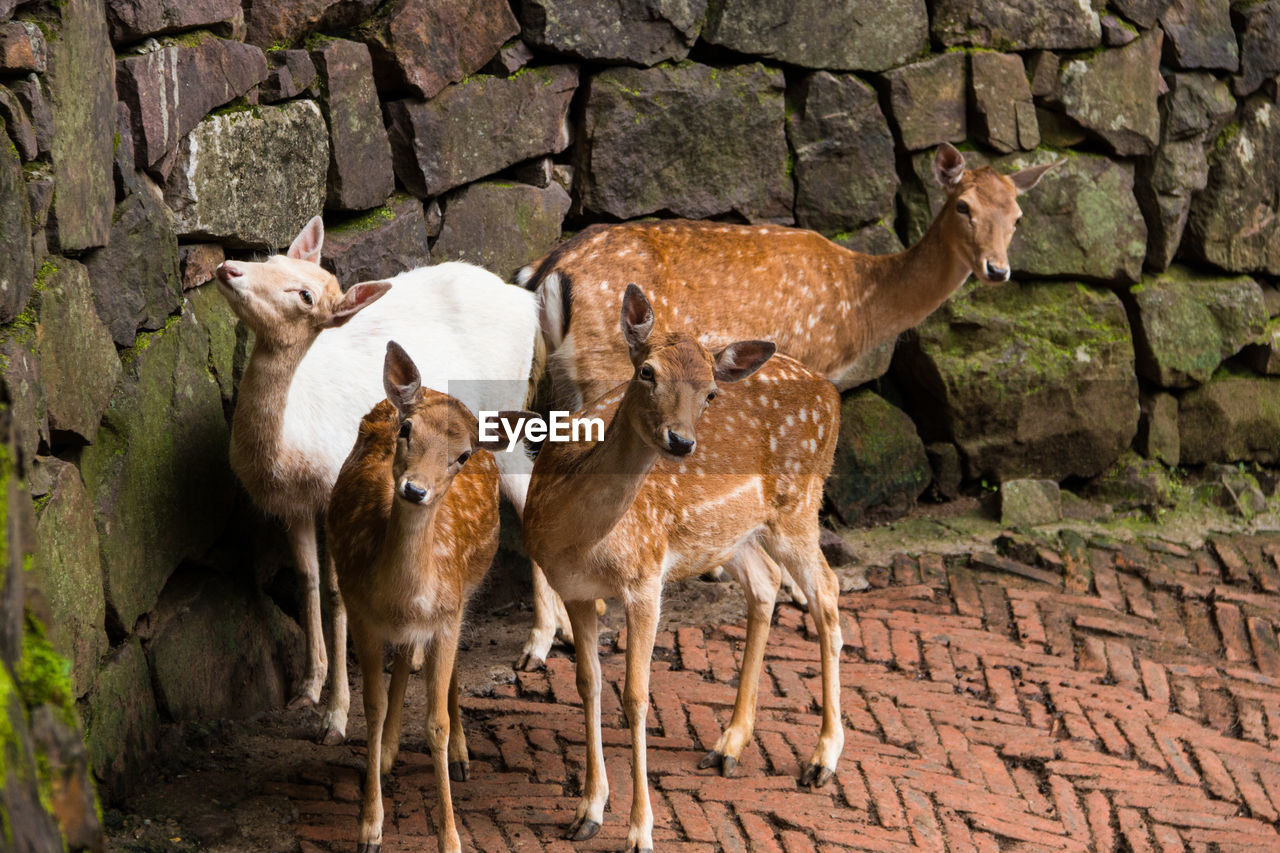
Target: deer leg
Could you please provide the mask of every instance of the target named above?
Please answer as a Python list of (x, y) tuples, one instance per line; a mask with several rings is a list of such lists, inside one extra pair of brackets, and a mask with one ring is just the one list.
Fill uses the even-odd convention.
[(451, 696), (460, 626), (460, 615), (452, 624), (438, 630), (430, 641), (425, 670), (429, 707), (426, 731), (434, 765), (440, 820), (437, 833), (437, 845), (440, 853), (460, 853), (461, 847), (452, 804), (449, 747), (451, 736)]
[(798, 551), (783, 546), (776, 555), (810, 601), (809, 611), (819, 636), (823, 693), (822, 722), (817, 746), (800, 777), (800, 784), (815, 787), (823, 786), (832, 776), (844, 745), (844, 734), (841, 717), (839, 660), (843, 644), (838, 609), (839, 582), (826, 561), (815, 539), (810, 546)]
[(583, 704), (586, 728), (586, 772), (582, 795), (575, 818), (568, 828), (565, 837), (571, 840), (580, 841), (591, 838), (599, 831), (609, 790), (604, 764), (601, 727), (601, 673), (598, 655), (598, 625), (595, 601), (567, 601), (566, 608), (574, 628), (577, 688)]
[(724, 568), (737, 579), (746, 593), (748, 612), (746, 643), (732, 718), (713, 749), (700, 761), (699, 768), (719, 767), (723, 777), (733, 775), (744, 748), (753, 735), (763, 658), (782, 572), (776, 564), (754, 544), (748, 544)]
[(381, 736), (388, 698), (382, 687), (382, 659), (383, 645), (378, 636), (357, 623), (352, 623), (352, 637), (363, 678), (363, 701), (368, 733), (368, 753), (360, 820), (357, 853), (376, 853), (380, 850), (384, 814), (381, 792), (380, 761)]
[(660, 586), (655, 584), (627, 602), (626, 610), (628, 635), (626, 653), (626, 677), (623, 695), (623, 705), (632, 734), (632, 774), (633, 792), (628, 835), (624, 850), (628, 853), (653, 853), (653, 818), (648, 789), (646, 729), (649, 704), (649, 680), (660, 605)]
[(453, 781), (466, 781), (469, 777), (469, 755), (465, 735), (460, 716), (458, 697), (458, 671), (455, 657), (455, 662), (449, 686), (449, 703), (448, 708), (450, 724), (448, 745), (449, 775)]
[(400, 746), (404, 699), (410, 667), (410, 647), (398, 646), (394, 650), (391, 677), (387, 693), (388, 703), (384, 727), (382, 731), (380, 773), (389, 774), (392, 768)]
[(328, 679), (329, 692), (326, 711), (322, 723), (320, 742), (329, 745), (335, 745), (344, 742), (350, 706), (350, 690), (347, 668), (347, 616), (340, 590), (334, 561), (331, 555), (326, 559), (326, 591), (330, 606), (331, 623), (330, 628), (330, 651), (332, 659)]
[(412, 652), (410, 660), (410, 672), (417, 673), (421, 672), (425, 662), (425, 649), (423, 644), (419, 643), (415, 643), (412, 647)]
[(320, 594), (320, 576), (317, 549), (315, 517), (307, 516), (290, 523), (288, 530), (288, 537), (295, 564), (302, 600), (301, 604), (302, 626), (307, 639), (307, 660), (305, 676), (288, 705), (291, 710), (318, 704), (327, 669), (327, 660), (323, 633)]
[(572, 644), (574, 635), (564, 604), (547, 580), (542, 568), (535, 561), (532, 565), (534, 624), (516, 666), (518, 670), (531, 671), (543, 668), (557, 635), (566, 643)]

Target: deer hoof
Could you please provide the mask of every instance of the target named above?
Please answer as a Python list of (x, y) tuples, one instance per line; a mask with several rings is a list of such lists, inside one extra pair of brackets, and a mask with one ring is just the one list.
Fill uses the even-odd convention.
[(518, 671), (524, 671), (529, 672), (546, 670), (546, 660), (532, 653), (524, 653), (517, 662), (514, 668)]
[(376, 843), (358, 843), (356, 850), (356, 853), (379, 853), (380, 849), (380, 842)]
[(819, 764), (810, 764), (805, 769), (800, 778), (800, 785), (815, 788), (823, 787), (833, 776), (834, 770), (823, 766)]
[(735, 774), (738, 760), (731, 756), (724, 756), (722, 760), (720, 768), (721, 772), (721, 776), (726, 778), (731, 777)]
[(565, 835), (566, 839), (574, 841), (585, 841), (595, 836), (601, 828), (601, 823), (586, 817), (581, 817), (574, 820), (570, 825)]
[(341, 730), (333, 726), (327, 726), (322, 732), (318, 742), (323, 745), (334, 746), (342, 744), (345, 740), (345, 733)]
[(721, 754), (714, 750), (711, 750), (701, 759), (698, 765), (698, 769), (706, 769), (721, 766), (724, 758)]
[(314, 706), (318, 701), (307, 694), (303, 693), (296, 696), (288, 702), (287, 709), (292, 711)]
[(467, 781), (469, 778), (469, 763), (464, 761), (452, 761), (448, 763), (448, 771), (450, 779), (457, 782)]

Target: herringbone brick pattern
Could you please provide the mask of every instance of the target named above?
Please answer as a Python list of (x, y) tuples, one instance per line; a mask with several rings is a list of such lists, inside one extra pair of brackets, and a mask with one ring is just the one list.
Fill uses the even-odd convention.
[[(816, 740), (820, 686), (817, 653), (808, 616), (781, 608), (769, 641), (757, 733), (732, 780), (695, 767), (728, 720), (744, 626), (686, 628), (659, 636), (652, 686), (650, 757), (657, 844), (666, 851), (948, 850), (953, 851), (1280, 851), (1280, 643), (1280, 537), (1230, 536), (1192, 552), (1164, 543), (1112, 546), (1075, 539), (1052, 547), (1020, 542), (1007, 555), (895, 557), (889, 570), (873, 574), (873, 589), (841, 598), (847, 645), (842, 669), (847, 743), (835, 783), (813, 792), (797, 788), (795, 777)], [(464, 699), (473, 779), (453, 787), (465, 844), (478, 851), (620, 850), (630, 796), (628, 739), (618, 697), (623, 657), (613, 645), (603, 651), (605, 740), (612, 795), (605, 826), (593, 841), (574, 845), (557, 838), (573, 814), (582, 766), (583, 723), (570, 660), (558, 658), (491, 697)], [(360, 778), (354, 768), (336, 763), (310, 767), (275, 788), (297, 803), (304, 850), (349, 850), (355, 838)], [(387, 787), (386, 851), (433, 850), (434, 783), (428, 756), (407, 750)]]

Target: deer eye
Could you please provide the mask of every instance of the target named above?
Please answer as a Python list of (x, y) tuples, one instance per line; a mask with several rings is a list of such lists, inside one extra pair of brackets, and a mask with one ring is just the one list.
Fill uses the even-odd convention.
[(468, 450), (460, 454), (456, 461), (459, 466), (464, 465), (469, 459), (472, 455), (472, 451)]
[(971, 213), (971, 209), (967, 202), (963, 200), (958, 200), (955, 207), (957, 212), (968, 217)]
[(311, 307), (314, 303), (313, 297), (310, 291), (303, 289), (298, 292), (301, 299), (307, 306)]
[(717, 396), (717, 392), (713, 391), (708, 393), (706, 397), (706, 401), (709, 405)]
[(411, 433), (411, 421), (406, 421), (402, 423), (399, 432), (399, 438), (401, 439), (408, 440)]
[(651, 365), (646, 363), (647, 364), (642, 365), (639, 371), (639, 378), (648, 382), (655, 382), (655, 374)]

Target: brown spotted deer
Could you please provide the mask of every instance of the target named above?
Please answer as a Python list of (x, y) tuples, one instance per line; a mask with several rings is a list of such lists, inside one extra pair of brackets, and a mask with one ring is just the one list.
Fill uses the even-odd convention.
[(759, 341), (734, 342), (712, 353), (683, 332), (654, 335), (655, 315), (641, 289), (629, 284), (623, 297), (622, 332), (632, 378), (577, 414), (605, 420), (604, 440), (544, 444), (536, 461), (528, 495), (524, 540), (527, 551), (547, 568), (548, 579), (564, 600), (573, 626), (577, 655), (577, 682), (586, 715), (587, 768), (583, 794), (567, 836), (580, 841), (598, 832), (608, 794), (602, 746), (596, 598), (619, 597), (625, 610), (628, 635), (623, 705), (631, 728), (633, 794), (626, 850), (643, 852), (653, 848), (645, 753), (650, 666), (664, 581), (688, 578), (720, 564), (743, 585), (749, 602), (746, 645), (732, 720), (702, 764), (730, 775), (753, 732), (763, 653), (782, 566), (807, 596), (820, 639), (823, 693), (822, 721), (818, 744), (800, 776), (801, 784), (822, 785), (830, 778), (843, 747), (838, 661), (842, 643), (837, 611), (838, 584), (819, 547), (819, 511), (838, 432), (839, 398), (832, 384), (792, 359), (773, 355), (774, 345)]
[(626, 283), (637, 282), (652, 299), (659, 328), (692, 335), (709, 347), (744, 338), (772, 339), (783, 352), (845, 389), (855, 361), (880, 342), (892, 339), (930, 314), (973, 274), (983, 281), (997, 282), (1009, 279), (1008, 247), (1021, 213), (1016, 196), (1032, 188), (1053, 164), (1030, 167), (1007, 177), (988, 167), (967, 171), (960, 151), (945, 143), (936, 152), (933, 171), (948, 196), (924, 237), (907, 251), (878, 257), (848, 250), (811, 231), (777, 226), (750, 226), (681, 220), (641, 222), (589, 227), (519, 273), (516, 282), (539, 292), (543, 330), (552, 351), (548, 365), (557, 403), (571, 409), (600, 396), (631, 371), (626, 348), (614, 330), (615, 307)]
[[(451, 804), (450, 781), (468, 778), (467, 748), (458, 712), (456, 652), (465, 604), (485, 575), (499, 544), (499, 472), (494, 456), (479, 439), (477, 418), (457, 399), (423, 387), (418, 370), (404, 349), (390, 341), (385, 352), (384, 383), (387, 397), (363, 418), (354, 446), (336, 479), (327, 516), (328, 537), (363, 679), (363, 696), (368, 732), (368, 756), (359, 833), (359, 853), (374, 853), (381, 845), (383, 816), (380, 773), (389, 772), (397, 755), (411, 645), (425, 643), (427, 652), (424, 669), (429, 707), (426, 732), (434, 762), (440, 812), (439, 851), (461, 850)], [(383, 652), (388, 642), (396, 649), (389, 688), (382, 688)]]
[[(336, 476), (353, 443), (362, 417), (383, 396), (380, 375), (386, 342), (393, 337), (403, 343), (421, 367), (427, 387), (453, 390), (472, 409), (521, 409), (542, 369), (536, 299), (531, 295), (470, 264), (448, 263), (411, 270), (386, 281), (355, 284), (344, 293), (335, 277), (319, 265), (324, 236), (323, 221), (315, 216), (285, 253), (261, 263), (226, 261), (216, 272), (217, 286), (239, 318), (254, 332), (254, 344), (238, 393), (231, 435), (231, 466), (257, 505), (285, 522), (302, 592), (302, 621), (307, 640), (307, 672), (290, 706), (317, 704), (328, 669), (330, 690), (321, 733), (325, 743), (339, 743), (344, 737), (349, 705), (345, 619), (331, 564), (326, 574), (331, 617), (331, 668), (322, 631), (316, 519), (325, 511)], [(544, 659), (558, 627), (568, 639), (567, 615), (534, 566), (535, 629), (524, 649), (524, 661)], [(502, 453), (499, 460), (503, 491), (521, 513), (533, 460), (523, 453)]]

